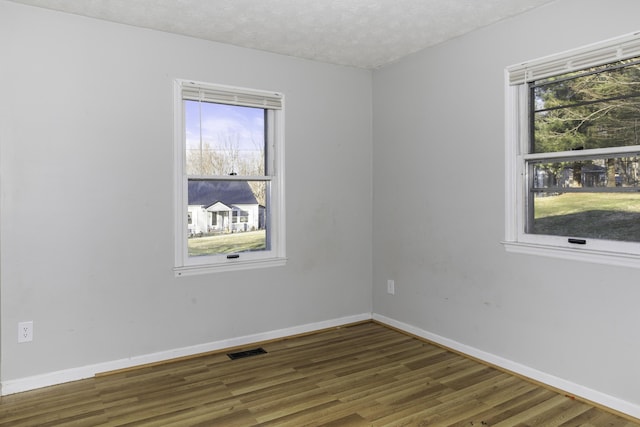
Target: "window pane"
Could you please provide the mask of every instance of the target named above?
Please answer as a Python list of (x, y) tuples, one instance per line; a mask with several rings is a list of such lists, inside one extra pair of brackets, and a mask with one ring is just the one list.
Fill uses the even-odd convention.
[(640, 165), (638, 157), (606, 158), (582, 160), (566, 162), (530, 164), (531, 186), (530, 206), (533, 215), (527, 226), (528, 233), (625, 241), (640, 241), (640, 202), (639, 169)]
[(640, 79), (640, 65), (631, 60), (614, 64), (608, 68), (586, 70), (582, 72), (559, 76), (545, 81), (532, 84), (531, 89), (533, 117), (532, 130), (532, 152), (539, 153), (636, 145), (640, 143), (640, 88), (637, 83)]
[(640, 241), (640, 193), (574, 193), (540, 192), (533, 196), (534, 218), (529, 225), (528, 233), (601, 239), (623, 241)]
[(269, 182), (265, 181), (231, 181), (209, 180), (188, 180), (188, 215), (192, 221), (188, 226), (188, 256), (214, 255), (266, 250), (270, 249), (268, 230), (268, 218), (269, 204), (267, 199)]
[(532, 186), (532, 190), (555, 188), (565, 191), (600, 191), (614, 188), (618, 191), (638, 191), (640, 183), (640, 157), (617, 157), (547, 163), (534, 163), (530, 165)]
[(186, 160), (187, 175), (233, 175), (256, 176), (265, 175), (265, 109), (185, 100), (185, 104)]

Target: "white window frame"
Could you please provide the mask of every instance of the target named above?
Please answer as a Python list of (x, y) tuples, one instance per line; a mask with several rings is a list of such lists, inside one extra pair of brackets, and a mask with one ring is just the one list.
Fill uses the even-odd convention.
[[(590, 239), (583, 245), (576, 245), (568, 242), (568, 236), (550, 236), (529, 234), (525, 233), (527, 192), (526, 161), (535, 159), (537, 155), (528, 153), (529, 140), (528, 118), (528, 83), (540, 79), (640, 56), (640, 31), (627, 35), (558, 54), (507, 67), (505, 73), (505, 239), (502, 243), (508, 252), (529, 254), (621, 266), (640, 268), (640, 242), (630, 242)], [(630, 153), (638, 153), (639, 146), (592, 150), (594, 154), (617, 152), (621, 154)], [(562, 152), (560, 153), (544, 153), (544, 157), (573, 157), (576, 153)]]
[[(285, 238), (284, 152), (284, 96), (280, 93), (177, 79), (174, 83), (174, 233), (175, 258), (174, 273), (178, 277), (217, 272), (242, 270), (267, 267), (282, 266), (286, 264)], [(270, 182), (268, 226), (270, 241), (270, 249), (248, 253), (243, 253), (237, 258), (230, 258), (224, 255), (189, 257), (187, 245), (188, 230), (187, 217), (188, 195), (188, 177), (186, 172), (185, 141), (184, 97), (187, 92), (193, 97), (195, 93), (203, 100), (228, 104), (264, 108), (268, 110), (266, 127), (268, 132), (265, 150), (269, 164), (265, 166), (266, 172), (265, 176), (253, 177), (240, 177), (244, 180), (266, 180)], [(228, 176), (228, 180), (238, 180), (238, 177)]]

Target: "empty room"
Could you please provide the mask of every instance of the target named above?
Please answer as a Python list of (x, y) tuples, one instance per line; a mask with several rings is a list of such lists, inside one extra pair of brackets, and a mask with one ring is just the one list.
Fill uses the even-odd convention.
[(640, 246), (640, 4), (631, 0), (315, 0), (264, 1), (244, 0), (0, 0), (0, 426), (97, 425), (270, 425), (640, 426)]

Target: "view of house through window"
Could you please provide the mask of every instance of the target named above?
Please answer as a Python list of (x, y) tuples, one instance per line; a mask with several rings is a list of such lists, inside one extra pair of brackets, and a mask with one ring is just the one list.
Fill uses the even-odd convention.
[(189, 257), (207, 255), (226, 254), (265, 250), (269, 249), (269, 182), (266, 178), (266, 109), (199, 101), (184, 100), (185, 156), (187, 182), (188, 252)]
[(174, 80), (175, 113), (174, 118), (174, 191), (175, 199), (174, 212), (175, 260), (174, 273), (178, 276), (279, 266), (286, 265), (284, 174), (284, 94), (277, 92), (183, 80)]
[(525, 228), (527, 233), (620, 241), (640, 242), (640, 160), (638, 148), (640, 141), (640, 58), (634, 58), (529, 82), (529, 112), (530, 134), (528, 151), (525, 160), (528, 188)]

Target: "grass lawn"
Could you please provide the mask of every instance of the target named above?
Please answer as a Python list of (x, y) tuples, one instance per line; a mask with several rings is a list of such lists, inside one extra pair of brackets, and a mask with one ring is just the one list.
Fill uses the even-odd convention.
[(215, 236), (195, 237), (188, 239), (188, 248), (189, 256), (195, 256), (236, 253), (257, 250), (262, 250), (266, 248), (266, 231), (264, 230), (246, 232), (216, 235)]
[(640, 241), (640, 193), (566, 193), (557, 196), (539, 197), (535, 199), (535, 205), (534, 234), (540, 234), (561, 235), (577, 237), (594, 238), (627, 241)]

